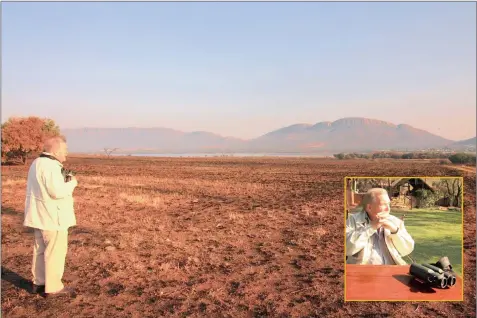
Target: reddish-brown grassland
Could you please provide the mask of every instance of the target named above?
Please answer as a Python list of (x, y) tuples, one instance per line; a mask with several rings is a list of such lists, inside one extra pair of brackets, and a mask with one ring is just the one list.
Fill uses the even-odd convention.
[[(64, 282), (78, 291), (77, 297), (69, 299), (49, 299), (27, 293), (27, 280), (31, 279), (32, 233), (22, 226), (26, 180), (28, 166), (2, 166), (2, 317), (15, 317), (279, 317), (475, 317), (475, 182), (475, 171), (464, 171), (430, 162), (395, 160), (391, 161), (278, 158), (154, 158), (124, 157), (106, 158), (71, 157), (65, 165), (78, 173), (79, 186), (75, 191), (77, 226), (70, 229), (69, 246)], [(464, 219), (465, 301), (452, 303), (397, 302), (345, 303), (343, 291), (343, 204), (345, 176), (464, 176), (465, 204)]]

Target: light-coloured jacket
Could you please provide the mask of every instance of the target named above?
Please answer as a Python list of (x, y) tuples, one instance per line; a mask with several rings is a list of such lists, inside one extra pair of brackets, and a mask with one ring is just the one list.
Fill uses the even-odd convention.
[(63, 166), (59, 161), (44, 157), (39, 157), (32, 162), (28, 174), (25, 205), (24, 226), (45, 230), (57, 231), (66, 230), (70, 227), (76, 225), (76, 219), (74, 209), (73, 191), (77, 185), (77, 180), (65, 182), (61, 170)]
[[(353, 214), (349, 214), (346, 224), (346, 255), (348, 264), (366, 264), (369, 260), (371, 253), (373, 247), (371, 237), (376, 231), (371, 226), (369, 217), (365, 211), (361, 211)], [(397, 234), (393, 234), (387, 229), (384, 230), (385, 243), (396, 265), (404, 265), (408, 264), (403, 259), (403, 257), (410, 254), (414, 248), (414, 241), (404, 226), (404, 222), (391, 214), (388, 219), (399, 227)]]

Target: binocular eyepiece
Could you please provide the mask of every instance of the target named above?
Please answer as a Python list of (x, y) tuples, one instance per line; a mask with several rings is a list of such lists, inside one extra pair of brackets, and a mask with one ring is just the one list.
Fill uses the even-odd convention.
[(453, 287), (456, 283), (456, 278), (454, 274), (451, 270), (441, 268), (434, 265), (439, 265), (443, 262), (438, 262), (435, 264), (419, 264), (415, 263), (411, 264), (410, 269), (410, 274), (414, 276), (414, 278), (423, 283), (430, 286), (443, 289), (447, 287)]

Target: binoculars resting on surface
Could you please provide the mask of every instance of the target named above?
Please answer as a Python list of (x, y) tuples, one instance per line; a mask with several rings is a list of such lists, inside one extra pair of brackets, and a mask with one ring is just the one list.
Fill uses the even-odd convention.
[(74, 171), (68, 169), (62, 168), (61, 172), (64, 178), (65, 182), (68, 182), (72, 179), (70, 178), (76, 174)]
[(410, 269), (410, 274), (414, 276), (415, 279), (429, 286), (443, 289), (447, 287), (453, 287), (456, 283), (456, 278), (451, 265), (447, 257), (442, 257), (439, 261), (434, 264), (419, 264), (415, 263), (411, 264)]

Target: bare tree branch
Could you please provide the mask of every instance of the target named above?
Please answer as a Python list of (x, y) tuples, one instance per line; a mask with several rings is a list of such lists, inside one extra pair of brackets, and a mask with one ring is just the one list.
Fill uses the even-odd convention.
[(115, 151), (119, 149), (120, 148), (104, 148), (105, 153), (106, 153), (108, 158), (110, 158), (111, 154)]

